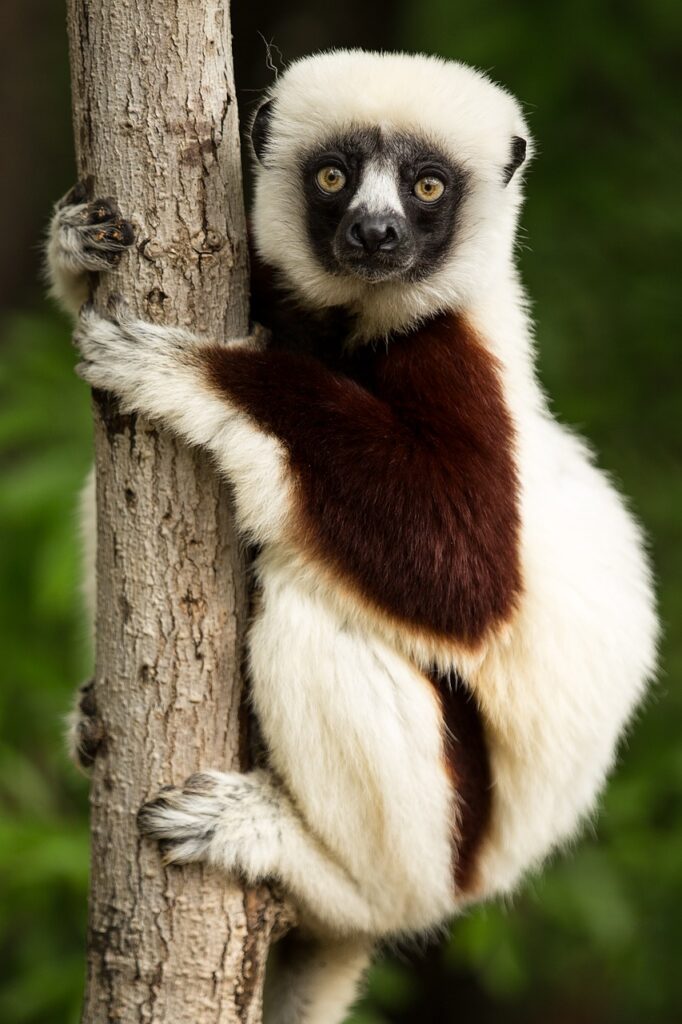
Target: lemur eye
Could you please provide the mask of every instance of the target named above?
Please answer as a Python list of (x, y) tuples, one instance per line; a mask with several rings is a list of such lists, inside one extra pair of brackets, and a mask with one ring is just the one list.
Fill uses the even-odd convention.
[(346, 176), (342, 170), (336, 166), (331, 165), (321, 168), (316, 175), (316, 181), (321, 190), (327, 194), (332, 194), (337, 193), (346, 185)]
[(445, 190), (445, 185), (439, 178), (433, 175), (428, 175), (419, 179), (414, 186), (414, 193), (417, 198), (426, 203), (433, 203), (439, 199), (443, 194)]

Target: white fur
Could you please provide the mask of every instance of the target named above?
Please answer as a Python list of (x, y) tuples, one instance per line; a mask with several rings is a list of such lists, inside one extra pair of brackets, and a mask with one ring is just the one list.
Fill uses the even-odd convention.
[(264, 1002), (264, 1019), (269, 1024), (340, 1024), (345, 1018), (345, 1009), (353, 1002), (357, 992), (358, 982), (370, 962), (370, 950), (366, 941), (329, 939), (325, 941), (305, 944), (285, 970), (272, 970), (269, 963)]
[(76, 314), (87, 298), (88, 293), (86, 271), (88, 271), (78, 227), (87, 209), (84, 203), (74, 207), (62, 207), (57, 203), (51, 220), (46, 251), (46, 269), (50, 293), (67, 313)]
[(256, 771), (246, 774), (211, 771), (190, 777), (182, 789), (164, 791), (160, 799), (146, 811), (145, 831), (156, 839), (170, 843), (166, 856), (167, 862), (185, 863), (200, 860), (207, 861), (229, 872), (241, 874), (251, 884), (257, 884), (265, 878), (277, 877), (302, 906), (306, 919), (323, 929), (328, 920), (334, 920), (339, 932), (367, 934), (372, 932), (372, 911), (358, 882), (351, 876), (346, 867), (335, 860), (312, 830), (306, 828), (298, 811), (282, 786), (266, 771)]
[(453, 909), (451, 832), (454, 811), (449, 783), (445, 772), (439, 708), (429, 684), (406, 660), (365, 629), (344, 625), (323, 595), (308, 588), (278, 553), (265, 551), (256, 567), (264, 588), (259, 614), (253, 625), (249, 644), (253, 703), (269, 749), (271, 764), (293, 794), (304, 818), (334, 856), (358, 882), (372, 912), (372, 934), (422, 929), (443, 918)]
[[(434, 57), (354, 51), (336, 51), (295, 62), (270, 90), (275, 102), (264, 167), (258, 169), (253, 221), (257, 249), (266, 261), (278, 267), (288, 284), (309, 304), (321, 308), (344, 304), (361, 315), (361, 334), (377, 335), (454, 305), (463, 307), (509, 263), (521, 193), (519, 171), (505, 189), (502, 185), (502, 171), (511, 156), (511, 139), (515, 134), (530, 140), (519, 104), (510, 94), (470, 67)], [(368, 283), (357, 278), (334, 276), (321, 267), (308, 244), (298, 167), (301, 151), (325, 145), (331, 135), (365, 126), (412, 133), (451, 153), (456, 163), (471, 172), (477, 184), (460, 214), (456, 242), (448, 259), (427, 281), (405, 288), (402, 282)]]
[(376, 160), (369, 162), (363, 173), (358, 187), (349, 205), (348, 209), (363, 208), (370, 214), (377, 214), (388, 212), (404, 213), (402, 201), (398, 190), (396, 178), (391, 168), (385, 166), (382, 161)]
[[(211, 391), (197, 369), (198, 340), (187, 333), (124, 320), (120, 326), (86, 317), (78, 333), (87, 381), (117, 391), (126, 406), (159, 418), (193, 443), (207, 446), (237, 489), (240, 527), (264, 546), (256, 569), (264, 592), (250, 635), (252, 697), (270, 754), (270, 770), (244, 777), (214, 775), (210, 793), (171, 793), (152, 825), (175, 843), (176, 858), (204, 856), (253, 880), (274, 873), (287, 885), (315, 930), (338, 936), (373, 936), (436, 927), (463, 903), (452, 887), (449, 833), (456, 807), (443, 766), (438, 707), (420, 671), (431, 663), (463, 673), (483, 710), (491, 751), (494, 784), (492, 828), (482, 852), (480, 897), (508, 891), (558, 844), (570, 838), (594, 808), (622, 732), (654, 671), (657, 625), (649, 570), (639, 529), (607, 478), (595, 466), (584, 445), (552, 420), (535, 375), (530, 325), (513, 261), (514, 232), (522, 194), (519, 171), (506, 188), (501, 177), (513, 135), (529, 136), (517, 102), (478, 72), (434, 58), (341, 51), (295, 63), (276, 83), (273, 127), (257, 185), (254, 218), (258, 248), (306, 303), (319, 307), (345, 303), (359, 316), (361, 334), (380, 334), (449, 308), (467, 315), (500, 362), (505, 396), (515, 422), (521, 483), (523, 596), (513, 622), (473, 654), (379, 619), (295, 548), (290, 537), (291, 482), (283, 449), (251, 420)], [(471, 180), (452, 251), (440, 269), (423, 284), (375, 284), (328, 274), (319, 266), (307, 243), (297, 167), (300, 153), (338, 129), (375, 124), (422, 134), (466, 164)], [(324, 972), (319, 965), (290, 981), (272, 1021), (337, 1022), (366, 960), (363, 948), (339, 940)]]

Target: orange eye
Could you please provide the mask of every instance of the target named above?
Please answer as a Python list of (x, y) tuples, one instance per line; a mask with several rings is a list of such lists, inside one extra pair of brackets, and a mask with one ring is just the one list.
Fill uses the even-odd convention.
[(438, 200), (443, 194), (445, 190), (445, 185), (438, 177), (427, 175), (417, 181), (414, 187), (414, 193), (417, 198), (426, 203), (432, 203)]
[(338, 193), (346, 184), (346, 176), (342, 170), (336, 166), (330, 165), (319, 170), (316, 175), (316, 182), (323, 192), (330, 194)]

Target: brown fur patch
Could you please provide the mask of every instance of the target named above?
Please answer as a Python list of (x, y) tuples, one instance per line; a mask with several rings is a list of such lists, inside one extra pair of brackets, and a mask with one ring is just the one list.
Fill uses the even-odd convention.
[(305, 552), (320, 560), (369, 602), (405, 624), (472, 644), (480, 640), (490, 627), (509, 618), (520, 591), (518, 489), (513, 450), (514, 431), (504, 400), (495, 360), (463, 320), (452, 315), (435, 319), (415, 332), (393, 338), (387, 346), (366, 346), (340, 359), (332, 369), (310, 355), (277, 350), (263, 352), (214, 347), (204, 351), (209, 382), (281, 440), (287, 450), (298, 493), (298, 541)]
[(432, 673), (429, 678), (439, 698), (444, 722), (446, 767), (457, 798), (457, 819), (453, 827), (455, 852), (455, 883), (457, 896), (474, 893), (477, 881), (478, 853), (489, 827), (492, 811), (492, 776), (483, 719), (475, 697), (459, 678), (455, 677), (452, 681)]

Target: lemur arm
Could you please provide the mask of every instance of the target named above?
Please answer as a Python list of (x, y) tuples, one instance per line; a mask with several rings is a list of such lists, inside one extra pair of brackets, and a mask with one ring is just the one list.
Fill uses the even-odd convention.
[(186, 331), (128, 319), (123, 312), (117, 321), (102, 319), (87, 309), (81, 316), (75, 338), (84, 358), (78, 372), (94, 387), (115, 392), (125, 410), (140, 412), (164, 423), (191, 443), (208, 448), (235, 487), (240, 527), (259, 543), (280, 539), (292, 500), (292, 463), (307, 457), (310, 444), (317, 446), (322, 457), (360, 458), (365, 453), (394, 459), (400, 428), (390, 408), (351, 380), (332, 373), (311, 357), (282, 351), (261, 350), (248, 340), (224, 346), (204, 341)]

